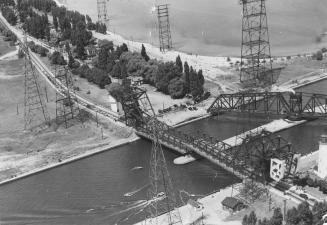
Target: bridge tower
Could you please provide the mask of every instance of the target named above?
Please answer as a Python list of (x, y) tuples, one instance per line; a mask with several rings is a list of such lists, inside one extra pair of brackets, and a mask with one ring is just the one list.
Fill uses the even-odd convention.
[[(150, 170), (149, 174), (150, 180), (150, 187), (148, 193), (148, 198), (150, 202), (148, 207), (148, 211), (151, 217), (149, 220), (151, 225), (158, 224), (182, 224), (181, 216), (177, 208), (177, 204), (173, 187), (167, 167), (161, 144), (159, 142), (159, 132), (162, 132), (161, 128), (155, 117), (152, 117), (147, 124), (152, 129), (150, 134), (152, 141), (152, 146), (150, 164)], [(159, 220), (157, 217), (164, 213), (168, 215), (164, 218)]]
[(241, 59), (240, 82), (249, 85), (263, 85), (267, 86), (275, 83), (278, 78), (279, 74), (275, 74), (272, 68), (268, 27), (265, 0), (240, 0), (240, 4), (243, 6), (242, 19), (242, 38)]
[(67, 128), (72, 125), (72, 123), (68, 123), (75, 118), (79, 115), (80, 115), (80, 111), (78, 106), (79, 105), (74, 103), (74, 98), (76, 98), (74, 91), (73, 79), (67, 67), (61, 68), (63, 67), (59, 68), (56, 67), (56, 71), (55, 76), (57, 84), (56, 86), (61, 88), (56, 93), (56, 124), (60, 124), (64, 123), (66, 128)]
[(107, 21), (109, 20), (107, 9), (107, 1), (110, 1), (108, 0), (97, 0), (97, 6), (98, 18), (98, 22), (103, 23), (107, 25)]
[(47, 110), (47, 107), (43, 98), (43, 94), (41, 93), (41, 89), (38, 78), (38, 75), (32, 62), (27, 43), (27, 37), (25, 32), (23, 44), (22, 42), (20, 46), (24, 54), (25, 63), (24, 66), (24, 124), (24, 129), (28, 129), (34, 126), (41, 125), (39, 121), (43, 121), (47, 124), (51, 123), (50, 122), (50, 117)]
[(170, 50), (172, 47), (172, 41), (170, 28), (169, 15), (169, 11), (168, 4), (161, 4), (163, 5), (158, 5), (156, 6), (157, 12), (158, 22), (159, 38), (160, 50), (161, 52), (165, 52), (166, 50)]

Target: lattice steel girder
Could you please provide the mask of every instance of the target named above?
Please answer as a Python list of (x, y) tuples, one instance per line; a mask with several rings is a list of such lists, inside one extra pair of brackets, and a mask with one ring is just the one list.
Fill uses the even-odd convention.
[(268, 28), (267, 18), (266, 11), (265, 0), (241, 0), (240, 3), (243, 7), (242, 16), (242, 37), (241, 60), (241, 64), (243, 68), (240, 71), (240, 81), (243, 82), (257, 84), (262, 85), (271, 84), (276, 82), (276, 78), (272, 72), (272, 66), (270, 48)]
[(282, 93), (280, 92), (258, 92), (252, 93), (248, 92), (246, 93), (224, 94), (217, 97), (211, 106), (209, 107), (208, 112), (215, 114), (220, 112), (229, 111), (241, 112), (258, 113), (274, 114), (278, 115), (285, 114), (293, 114), (300, 115), (309, 114), (317, 116), (327, 115), (327, 95), (322, 95), (303, 93), (299, 92), (295, 93), (287, 92)]
[(97, 0), (97, 8), (98, 18), (98, 22), (106, 23), (106, 22), (109, 18), (108, 19), (107, 6), (107, 0)]
[(160, 50), (163, 52), (172, 48), (172, 41), (170, 28), (169, 15), (169, 11), (168, 4), (161, 4), (163, 5), (158, 5), (156, 6), (157, 10), (158, 26), (159, 34), (159, 38)]
[(146, 124), (147, 120), (155, 115), (153, 108), (145, 90), (142, 89), (138, 87), (134, 87), (128, 86), (130, 87), (125, 87), (124, 94), (120, 100), (125, 116), (125, 120), (127, 125), (137, 128), (139, 126)]

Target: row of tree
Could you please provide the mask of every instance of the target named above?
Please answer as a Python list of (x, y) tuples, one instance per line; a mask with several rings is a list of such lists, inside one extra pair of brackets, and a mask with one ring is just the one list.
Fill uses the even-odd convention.
[[(323, 225), (322, 217), (327, 213), (327, 202), (319, 202), (314, 205), (311, 210), (308, 202), (304, 202), (299, 204), (297, 208), (294, 207), (288, 210), (286, 214), (286, 225)], [(245, 215), (243, 218), (242, 225), (282, 225), (284, 218), (282, 212), (280, 208), (275, 208), (273, 215), (270, 219), (265, 218), (261, 220), (258, 220), (256, 215), (253, 210), (249, 215)]]
[(13, 26), (17, 24), (17, 18), (14, 11), (11, 7), (7, 6), (2, 6), (1, 9), (2, 14), (7, 21), (12, 25), (13, 25)]
[(318, 187), (320, 191), (321, 191), (325, 194), (327, 194), (327, 181), (323, 180), (319, 180), (310, 178), (309, 176), (304, 176), (306, 177), (296, 177), (293, 179), (293, 183), (296, 185), (304, 187), (307, 185), (311, 187), (317, 188)]
[(166, 94), (168, 94), (173, 98), (183, 98), (187, 94), (191, 94), (194, 98), (202, 95), (204, 91), (203, 87), (204, 83), (204, 78), (201, 70), (197, 71), (189, 66), (187, 62), (183, 63), (180, 57), (177, 57), (175, 62), (164, 62), (153, 60), (147, 55), (145, 47), (142, 45), (141, 53), (133, 53), (129, 52), (123, 53), (120, 58), (121, 64), (125, 64), (127, 74), (133, 76), (143, 76), (144, 82), (154, 86), (160, 91)]
[(50, 13), (52, 9), (53, 8), (57, 7), (56, 3), (52, 0), (17, 0), (17, 8), (19, 11), (22, 4), (26, 4), (33, 7), (38, 10), (41, 11), (48, 13)]
[(72, 70), (73, 74), (78, 75), (82, 78), (86, 78), (88, 81), (97, 85), (102, 89), (106, 87), (105, 86), (110, 84), (111, 82), (111, 80), (107, 73), (103, 70), (96, 67), (90, 68), (85, 64), (80, 67)]
[(13, 0), (1, 0), (0, 3), (0, 7), (7, 6), (15, 6), (15, 1)]
[(38, 39), (45, 39), (49, 41), (50, 39), (50, 29), (49, 24), (48, 17), (46, 14), (42, 15), (38, 15), (38, 14), (33, 12), (31, 16), (26, 19), (24, 25), (23, 24), (23, 29), (32, 36)]

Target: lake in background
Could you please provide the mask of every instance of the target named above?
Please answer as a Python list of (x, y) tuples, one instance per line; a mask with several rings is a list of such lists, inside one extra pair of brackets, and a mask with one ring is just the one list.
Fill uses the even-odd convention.
[[(170, 18), (173, 42), (175, 49), (186, 52), (203, 55), (222, 56), (231, 55), (236, 56), (240, 56), (241, 30), (241, 15), (242, 7), (237, 0), (166, 0), (170, 5)], [(327, 31), (327, 0), (267, 0), (267, 9), (271, 46), (272, 55), (284, 55), (311, 52), (322, 47), (326, 47), (327, 38), (323, 39), (321, 44), (316, 43), (316, 37), (323, 32)], [(150, 43), (157, 45), (158, 41), (157, 32), (155, 29), (156, 15), (151, 13), (151, 9), (154, 5), (156, 1), (146, 0), (110, 0), (108, 3), (108, 12), (110, 19), (109, 30), (122, 35), (127, 39)], [(96, 1), (92, 0), (68, 0), (68, 7), (90, 15), (95, 21), (97, 18), (97, 8)]]

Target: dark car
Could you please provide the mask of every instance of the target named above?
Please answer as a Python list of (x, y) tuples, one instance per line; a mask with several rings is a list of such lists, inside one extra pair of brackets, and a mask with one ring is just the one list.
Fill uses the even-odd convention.
[(300, 197), (306, 200), (308, 200), (308, 196), (305, 194), (302, 193), (298, 195), (300, 196)]

